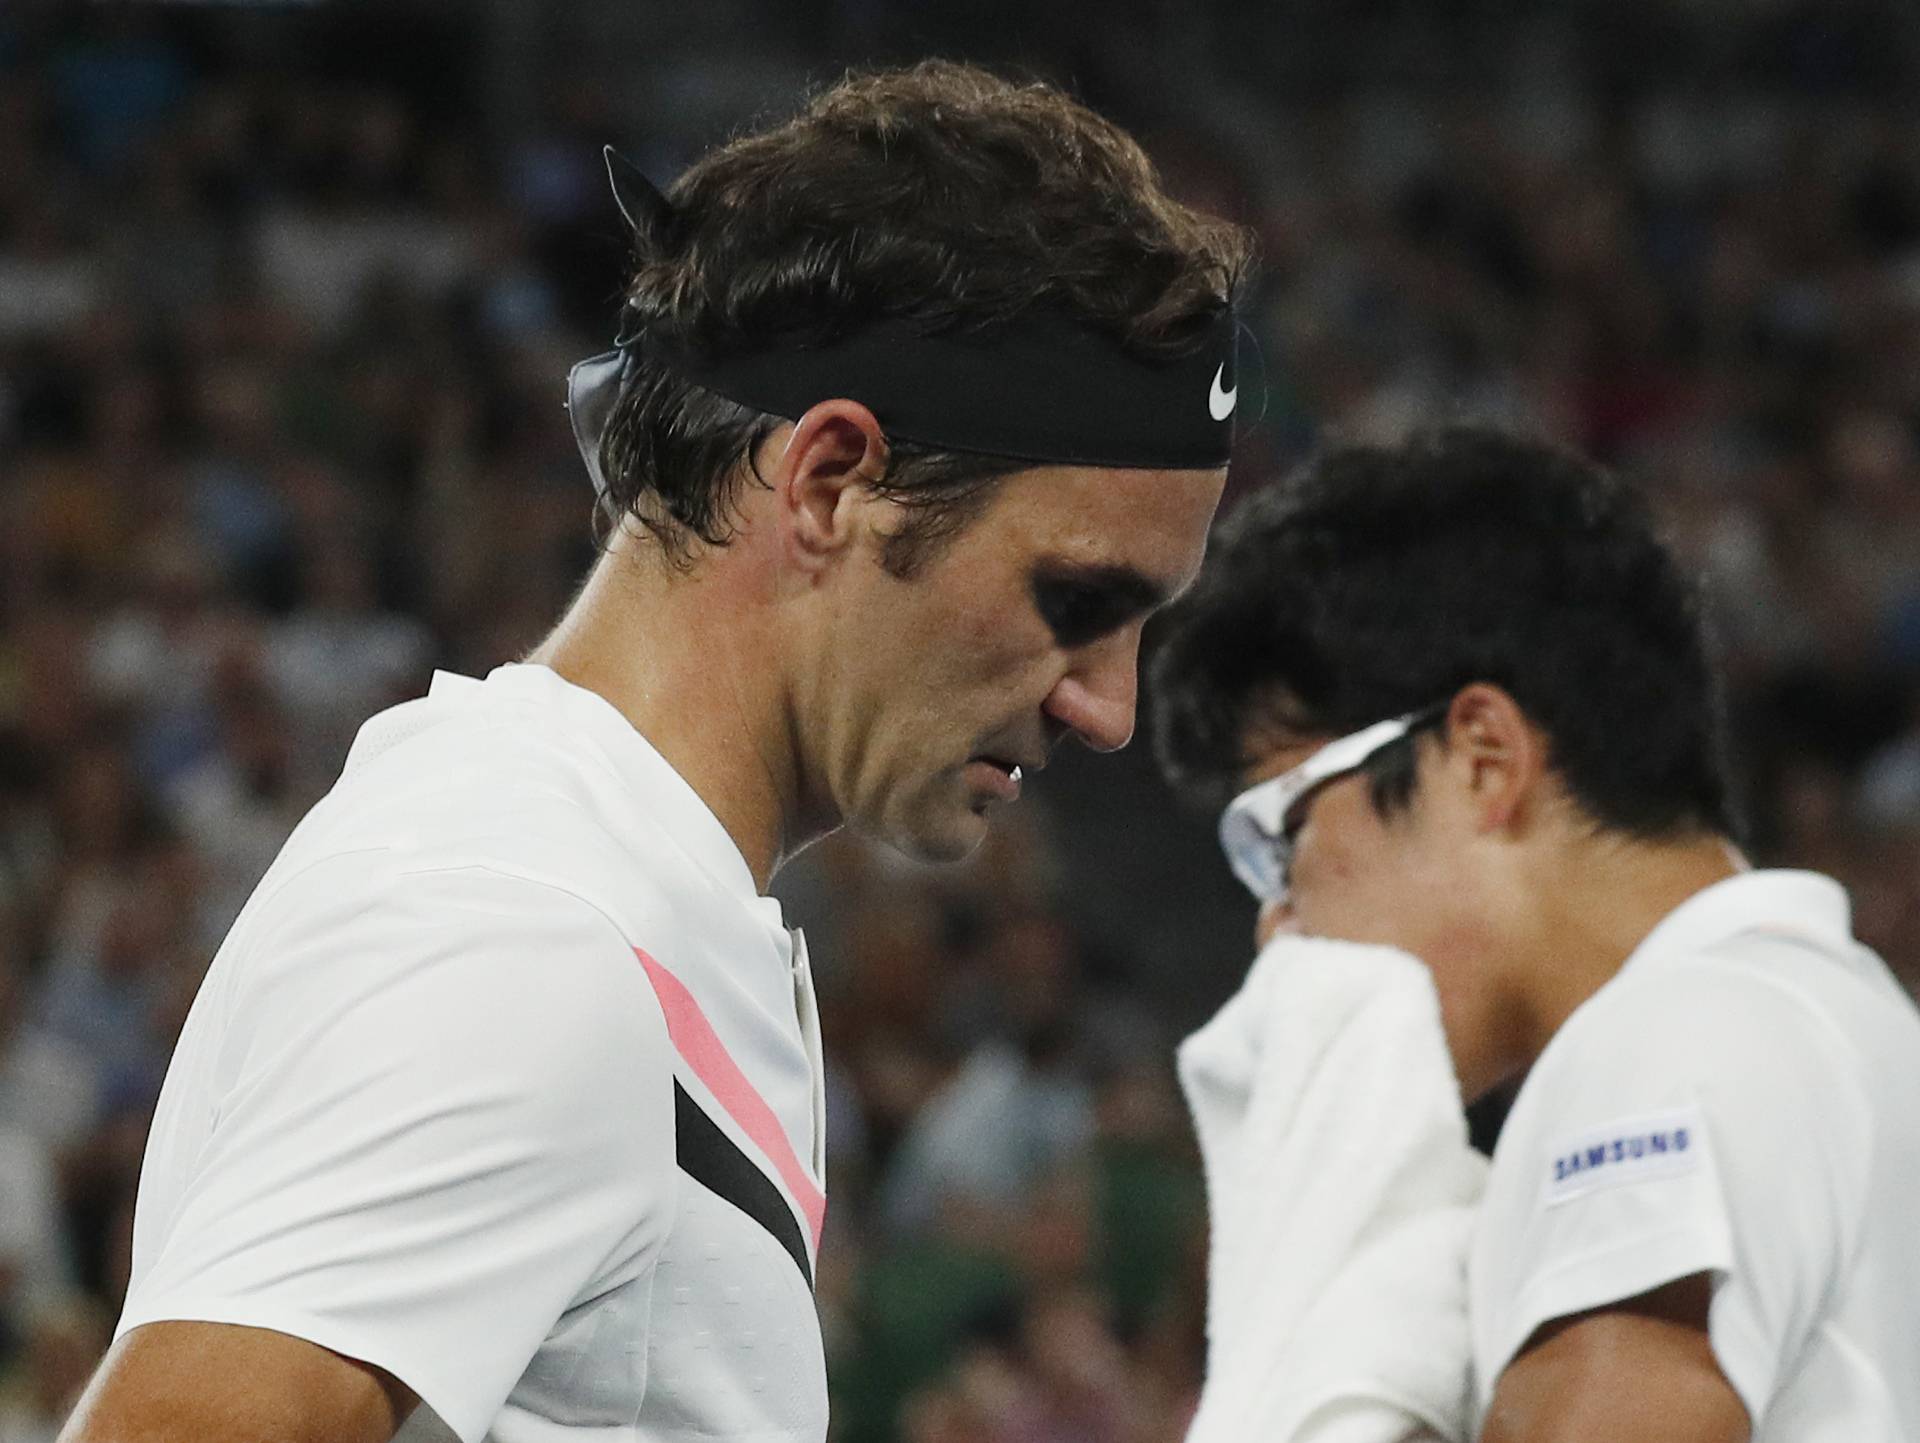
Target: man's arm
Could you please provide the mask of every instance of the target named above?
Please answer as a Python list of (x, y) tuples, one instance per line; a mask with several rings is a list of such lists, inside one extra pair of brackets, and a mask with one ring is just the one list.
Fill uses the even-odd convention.
[(181, 1157), (162, 1117), (142, 1180), (146, 1219), (115, 1349), (75, 1427), (89, 1443), (254, 1443), (387, 1439), (408, 1409), (357, 1358), (399, 1378), (461, 1439), (482, 1438), (553, 1327), (573, 1303), (647, 1274), (673, 1219), (675, 1151), (670, 1041), (654, 991), (620, 933), (593, 907), (545, 886), (475, 867), (416, 872), (335, 890), (350, 919), (295, 914), (258, 959), (233, 1028), (246, 1041), (211, 1134)]
[(418, 1401), (405, 1385), (378, 1369), (290, 1335), (259, 1328), (175, 1320), (144, 1325), (125, 1335), (110, 1351), (59, 1438), (58, 1443), (255, 1443), (387, 1443)]
[(1555, 1320), (1542, 1326), (1501, 1374), (1479, 1443), (1568, 1443), (1605, 1438), (1613, 1443), (1748, 1443), (1751, 1425), (1742, 1402), (1716, 1362), (1707, 1330), (1712, 1284), (1707, 1274), (1695, 1274), (1613, 1305)]

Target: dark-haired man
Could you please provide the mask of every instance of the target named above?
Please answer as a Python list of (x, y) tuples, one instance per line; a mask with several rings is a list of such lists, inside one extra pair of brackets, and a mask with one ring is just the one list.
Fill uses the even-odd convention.
[(1402, 448), (1340, 450), (1238, 511), (1156, 661), (1158, 744), (1171, 777), (1229, 802), (1220, 833), (1236, 871), (1265, 903), (1264, 927), (1404, 949), (1428, 965), (1461, 1091), (1469, 1099), (1524, 1078), (1495, 1153), (1468, 1260), (1473, 1412), (1481, 1440), (1900, 1440), (1920, 1435), (1920, 1255), (1913, 1229), (1920, 1187), (1920, 1017), (1879, 960), (1852, 939), (1846, 894), (1825, 876), (1749, 869), (1735, 847), (1720, 745), (1718, 689), (1690, 587), (1632, 491), (1575, 456), (1466, 427), (1419, 437)]
[(1169, 201), (1131, 140), (1053, 90), (932, 64), (842, 83), (784, 124), (711, 153), (662, 195), (616, 163), (614, 180), (640, 256), (617, 350), (575, 369), (571, 412), (612, 533), (583, 593), (533, 657), (478, 680), (438, 676), (429, 695), (368, 722), (337, 785), (288, 843), (213, 964), (166, 1082), (142, 1175), (131, 1286), (118, 1340), (66, 1437), (206, 1443), (407, 1438), (821, 1440), (827, 1428), (821, 1342), (811, 1289), (824, 1205), (820, 1040), (804, 950), (763, 890), (783, 858), (844, 823), (927, 859), (960, 857), (1062, 737), (1114, 749), (1132, 732), (1141, 624), (1196, 573), (1231, 442), (1233, 289), (1246, 252), (1241, 235)]

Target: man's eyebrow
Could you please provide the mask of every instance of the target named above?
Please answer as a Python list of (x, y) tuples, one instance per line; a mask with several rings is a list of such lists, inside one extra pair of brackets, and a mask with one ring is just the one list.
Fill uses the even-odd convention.
[(1076, 585), (1100, 592), (1111, 603), (1132, 613), (1144, 613), (1158, 608), (1170, 599), (1166, 587), (1133, 567), (1123, 564), (1078, 562), (1061, 559), (1044, 562), (1036, 569), (1038, 578), (1044, 581)]

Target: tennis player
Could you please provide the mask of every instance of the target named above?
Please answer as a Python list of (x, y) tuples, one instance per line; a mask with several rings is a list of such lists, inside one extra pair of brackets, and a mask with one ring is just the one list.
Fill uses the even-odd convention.
[(843, 823), (928, 860), (961, 857), (1063, 736), (1117, 749), (1133, 730), (1140, 628), (1197, 571), (1232, 441), (1232, 294), (1247, 251), (1242, 234), (1173, 203), (1129, 138), (1056, 91), (945, 64), (843, 82), (788, 122), (709, 153), (663, 195), (616, 162), (616, 189), (640, 256), (616, 350), (574, 370), (571, 411), (610, 533), (584, 591), (537, 652), (480, 680), (436, 675), (429, 694), (367, 722), (334, 789), (301, 824), (220, 950), (186, 1026), (157, 1112), (140, 1185), (131, 1287), (115, 1344), (64, 1436), (73, 1443), (350, 1443), (354, 1440), (822, 1440), (828, 1423), (821, 1341), (812, 1288), (825, 1202), (820, 1035), (804, 948), (764, 889), (784, 858)]
[(1459, 428), (1393, 448), (1340, 450), (1237, 512), (1156, 662), (1158, 743), (1171, 776), (1231, 801), (1220, 828), (1233, 867), (1266, 905), (1264, 926), (1403, 948), (1428, 964), (1464, 1096), (1522, 1082), (1495, 1154), (1468, 1265), (1474, 1424), (1485, 1443), (1580, 1439), (1888, 1443), (1920, 1436), (1920, 1017), (1881, 962), (1851, 936), (1847, 896), (1832, 879), (1805, 872), (1750, 870), (1733, 843), (1717, 691), (1692, 591), (1632, 491), (1576, 457), (1486, 431)]

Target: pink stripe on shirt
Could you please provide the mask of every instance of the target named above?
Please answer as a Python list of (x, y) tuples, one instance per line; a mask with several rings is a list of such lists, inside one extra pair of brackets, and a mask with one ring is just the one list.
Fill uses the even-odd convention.
[(637, 946), (633, 951), (645, 969), (662, 1008), (670, 1040), (687, 1064), (740, 1128), (774, 1166), (798, 1204), (809, 1225), (813, 1248), (817, 1252), (824, 1220), (825, 1198), (801, 1165), (786, 1134), (773, 1111), (732, 1058), (689, 989), (675, 975)]

